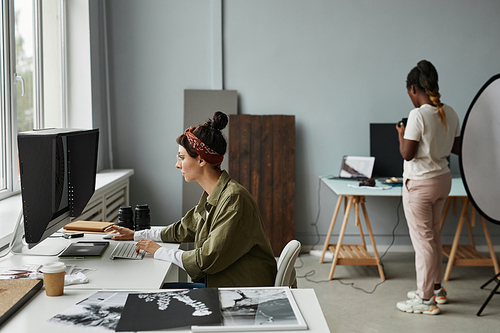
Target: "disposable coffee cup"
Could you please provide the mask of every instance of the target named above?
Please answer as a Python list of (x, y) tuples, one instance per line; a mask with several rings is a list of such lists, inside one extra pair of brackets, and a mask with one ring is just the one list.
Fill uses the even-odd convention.
[(52, 263), (44, 264), (41, 270), (43, 274), (44, 278), (44, 283), (47, 296), (59, 296), (63, 294), (64, 290), (64, 285), (66, 265), (61, 262)]

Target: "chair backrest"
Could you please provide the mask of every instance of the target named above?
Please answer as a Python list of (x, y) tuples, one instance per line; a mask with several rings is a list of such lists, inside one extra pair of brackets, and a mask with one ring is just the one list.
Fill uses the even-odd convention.
[(292, 286), (295, 284), (296, 280), (294, 265), (297, 258), (299, 254), (301, 247), (301, 243), (296, 240), (291, 240), (285, 247), (282, 251), (279, 258), (277, 265), (278, 270), (275, 281), (275, 286)]

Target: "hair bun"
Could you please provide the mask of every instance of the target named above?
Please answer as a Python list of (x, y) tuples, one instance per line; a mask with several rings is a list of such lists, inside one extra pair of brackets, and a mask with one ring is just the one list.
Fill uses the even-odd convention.
[(215, 129), (220, 130), (224, 129), (227, 126), (228, 122), (228, 118), (226, 114), (220, 111), (216, 111), (212, 119), (208, 121), (209, 125)]

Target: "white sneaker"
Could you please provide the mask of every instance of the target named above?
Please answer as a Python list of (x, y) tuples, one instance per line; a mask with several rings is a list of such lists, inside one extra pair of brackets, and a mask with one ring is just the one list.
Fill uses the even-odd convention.
[(440, 309), (437, 306), (434, 300), (434, 297), (427, 301), (422, 300), (418, 295), (415, 295), (414, 298), (404, 301), (397, 303), (397, 308), (403, 312), (412, 313), (419, 313), (435, 315), (440, 313)]
[[(443, 287), (436, 292), (437, 291), (434, 292), (435, 298), (435, 302), (438, 304), (443, 304), (447, 303), (447, 293), (445, 288)], [(417, 296), (417, 291), (410, 291), (406, 294), (409, 299), (413, 299), (416, 294)]]

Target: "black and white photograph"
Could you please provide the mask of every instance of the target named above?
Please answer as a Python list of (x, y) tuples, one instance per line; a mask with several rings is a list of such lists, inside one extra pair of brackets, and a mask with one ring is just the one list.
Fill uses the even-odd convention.
[(126, 291), (100, 291), (96, 293), (48, 320), (46, 324), (81, 327), (86, 328), (96, 328), (114, 331), (118, 323), (129, 293)]
[(220, 328), (222, 321), (218, 291), (216, 288), (202, 288), (198, 289), (180, 290), (166, 292), (146, 293), (130, 293), (122, 313), (121, 319), (116, 327), (116, 331), (136, 331), (159, 330), (178, 327), (189, 327), (193, 325), (215, 325)]
[(218, 328), (206, 326), (204, 327), (192, 327), (193, 331), (239, 331), (280, 330), (306, 330), (307, 326), (297, 306), (289, 288), (283, 288), (220, 288), (219, 290), (223, 320), (223, 326)]

